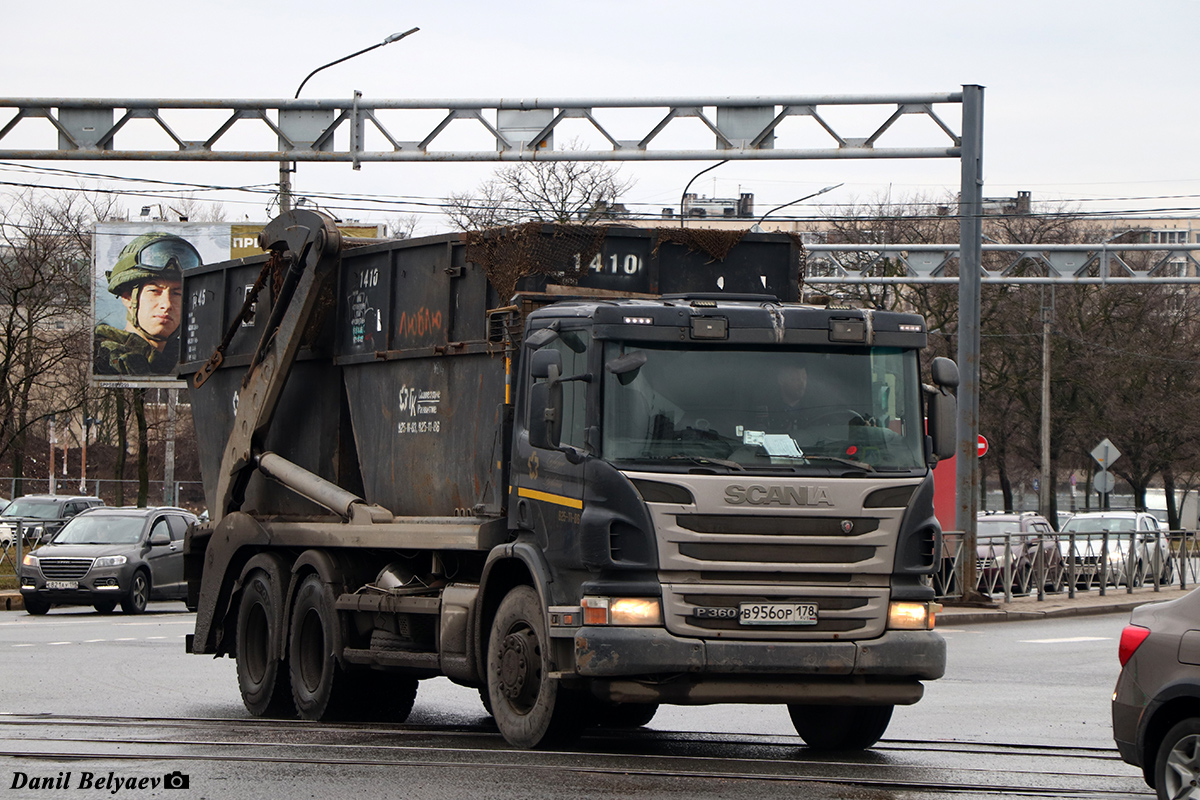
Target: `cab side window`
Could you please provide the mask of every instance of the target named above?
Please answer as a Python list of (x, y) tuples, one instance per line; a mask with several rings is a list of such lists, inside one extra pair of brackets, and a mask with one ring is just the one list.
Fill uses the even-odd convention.
[[(585, 381), (569, 381), (561, 384), (563, 395), (563, 418), (559, 443), (583, 449), (586, 426), (586, 403), (589, 383)], [(588, 337), (586, 332), (563, 331), (561, 336), (545, 346), (559, 352), (562, 360), (562, 377), (571, 377), (588, 372)]]

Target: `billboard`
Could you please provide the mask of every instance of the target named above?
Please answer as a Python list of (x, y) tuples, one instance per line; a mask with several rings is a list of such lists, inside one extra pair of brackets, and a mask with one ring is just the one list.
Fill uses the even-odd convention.
[[(154, 221), (96, 223), (93, 240), (93, 338), (91, 374), (93, 383), (107, 387), (172, 387), (184, 385), (173, 376), (180, 352), (183, 272), (205, 264), (263, 254), (256, 240), (265, 223), (205, 223)], [(338, 224), (345, 236), (376, 239), (381, 233), (376, 225)]]

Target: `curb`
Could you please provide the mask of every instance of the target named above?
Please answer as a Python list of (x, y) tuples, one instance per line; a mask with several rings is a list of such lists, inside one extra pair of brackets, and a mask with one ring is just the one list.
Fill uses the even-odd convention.
[(1044, 611), (1010, 610), (963, 612), (942, 612), (937, 615), (937, 623), (942, 624), (959, 624), (992, 623), (1015, 621), (1023, 621), (1098, 615), (1116, 613), (1128, 613), (1140, 606), (1155, 601), (1130, 601), (1114, 605), (1069, 607), (1051, 609)]
[(22, 595), (19, 592), (8, 591), (4, 592), (0, 592), (0, 610), (11, 611), (19, 611), (25, 608)]

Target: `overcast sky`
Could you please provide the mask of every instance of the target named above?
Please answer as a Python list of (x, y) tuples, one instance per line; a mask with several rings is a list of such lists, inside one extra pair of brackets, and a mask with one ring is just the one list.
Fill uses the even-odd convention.
[[(760, 0), (671, 2), (612, 0), (602, 3), (390, 2), (227, 2), (10, 2), (4, 5), (0, 70), (9, 97), (288, 98), (311, 69), (416, 25), (420, 33), (318, 74), (304, 89), (304, 98), (346, 99), (357, 89), (370, 99), (441, 98), (881, 95), (955, 92), (964, 84), (984, 85), (984, 195), (1007, 196), (1029, 189), (1037, 201), (1064, 202), (1087, 211), (1165, 209), (1178, 216), (1200, 209), (1200, 108), (1193, 89), (1200, 74), (1200, 3), (1190, 0), (976, 3), (861, 0), (853, 3)], [(821, 199), (831, 205), (954, 193), (959, 188), (957, 161), (728, 163), (698, 181), (693, 190), (718, 197), (753, 191), (762, 210), (836, 182), (846, 185)], [(496, 165), (316, 165), (299, 165), (296, 191), (431, 199), (473, 189)], [(273, 165), (61, 164), (73, 170), (232, 186), (272, 184), (279, 174)], [(637, 182), (624, 199), (645, 210), (676, 204), (685, 183), (709, 163), (627, 164), (621, 172)], [(223, 193), (229, 220), (266, 218), (266, 196)], [(77, 180), (0, 167), (0, 180), (68, 185)], [(343, 215), (382, 222), (387, 212), (358, 211)], [(420, 232), (438, 231), (439, 220), (426, 216)]]

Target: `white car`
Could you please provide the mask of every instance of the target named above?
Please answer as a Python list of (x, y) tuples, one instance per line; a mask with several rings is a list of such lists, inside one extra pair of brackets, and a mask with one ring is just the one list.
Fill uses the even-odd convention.
[[(1160, 584), (1169, 584), (1174, 577), (1174, 561), (1166, 532), (1153, 514), (1133, 511), (1102, 511), (1077, 513), (1061, 528), (1059, 541), (1066, 565), (1074, 560), (1077, 585), (1089, 585), (1100, 581), (1100, 566), (1105, 536), (1108, 532), (1107, 567), (1107, 581), (1113, 585), (1132, 582), (1135, 586), (1153, 580), (1156, 568)], [(1071, 534), (1074, 534), (1074, 550), (1072, 554)]]

